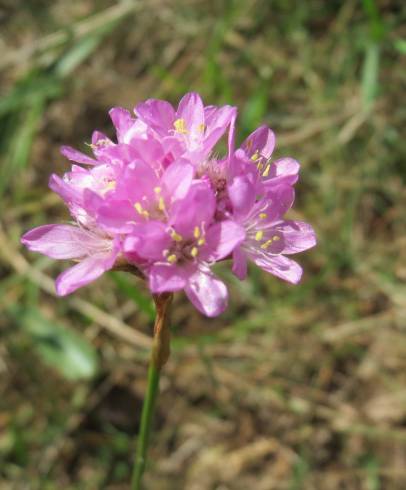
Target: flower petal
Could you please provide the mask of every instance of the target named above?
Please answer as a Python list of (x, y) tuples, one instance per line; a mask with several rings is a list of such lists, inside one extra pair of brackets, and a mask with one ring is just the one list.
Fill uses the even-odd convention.
[(263, 254), (250, 255), (256, 265), (260, 267), (264, 270), (291, 283), (296, 284), (300, 281), (303, 271), (300, 265), (294, 261), (281, 255), (274, 256)]
[(163, 136), (167, 134), (170, 129), (173, 129), (173, 123), (175, 119), (175, 112), (171, 104), (167, 101), (155, 99), (149, 99), (144, 102), (137, 105), (134, 110), (137, 116), (145, 123), (160, 135)]
[(228, 186), (228, 194), (230, 198), (233, 208), (234, 213), (239, 216), (245, 216), (252, 208), (255, 202), (256, 198), (256, 186), (245, 176), (241, 175), (234, 178)]
[(245, 231), (243, 227), (231, 220), (226, 220), (228, 221), (218, 222), (209, 228), (205, 235), (206, 243), (201, 251), (201, 257), (203, 260), (214, 261), (218, 261), (230, 255), (235, 248), (237, 246), (245, 239)]
[(194, 167), (185, 161), (179, 160), (169, 165), (162, 176), (161, 180), (161, 184), (167, 197), (172, 201), (185, 198), (191, 186), (194, 175)]
[(129, 200), (109, 199), (98, 207), (97, 212), (97, 222), (104, 229), (114, 233), (128, 233), (132, 231), (134, 224), (139, 218), (139, 216)]
[(232, 271), (236, 277), (243, 281), (247, 277), (247, 258), (244, 252), (241, 247), (236, 247), (233, 252), (233, 262)]
[(185, 293), (193, 304), (200, 312), (209, 317), (213, 317), (219, 315), (226, 309), (228, 297), (227, 289), (224, 283), (208, 270), (197, 270), (188, 280), (185, 289)]
[(168, 264), (156, 264), (149, 269), (149, 287), (153, 293), (159, 293), (169, 291), (177, 291), (183, 289), (186, 284), (186, 275), (184, 270), (180, 267)]
[(268, 160), (271, 156), (275, 146), (275, 136), (273, 132), (267, 126), (263, 125), (258, 128), (252, 133), (251, 133), (243, 143), (242, 148), (250, 158), (256, 153)]
[(276, 221), (281, 219), (286, 212), (292, 207), (295, 197), (295, 191), (293, 187), (289, 186), (281, 186), (274, 189), (267, 194), (268, 208), (265, 210), (268, 216), (265, 221), (270, 222)]
[(281, 224), (276, 225), (276, 229), (282, 233), (285, 245), (282, 252), (284, 254), (294, 254), (306, 250), (315, 246), (317, 242), (315, 232), (311, 225), (300, 221), (286, 221)]
[(114, 126), (115, 126), (117, 134), (117, 138), (119, 142), (126, 142), (125, 138), (127, 134), (134, 124), (135, 120), (129, 111), (121, 107), (115, 107), (109, 110), (109, 114)]
[(51, 224), (37, 227), (29, 231), (22, 236), (21, 241), (29, 250), (41, 253), (49, 257), (56, 259), (74, 259), (82, 257), (92, 252), (92, 250), (100, 250), (100, 247), (106, 247), (106, 240), (98, 237), (76, 226), (66, 225)]
[(299, 177), (300, 164), (295, 160), (289, 157), (282, 158), (277, 160), (271, 164), (269, 173), (269, 177), (263, 180), (265, 188), (270, 190), (278, 186), (283, 185), (294, 185), (297, 181)]
[(148, 259), (161, 261), (164, 260), (164, 251), (169, 248), (172, 241), (172, 239), (167, 232), (167, 228), (164, 223), (156, 221), (148, 221), (148, 222), (136, 224), (133, 228), (133, 234), (126, 238), (124, 242), (124, 250), (126, 253), (130, 253), (134, 252), (143, 258)]
[(202, 134), (201, 128), (204, 123), (204, 108), (202, 100), (200, 96), (196, 92), (191, 92), (182, 97), (181, 101), (179, 103), (178, 109), (176, 115), (177, 118), (185, 120), (186, 129), (191, 133), (198, 133)]
[(208, 184), (204, 182), (199, 182), (192, 185), (188, 194), (183, 200), (175, 202), (173, 206), (169, 224), (173, 226), (179, 234), (186, 238), (192, 237), (196, 226), (208, 226), (212, 221), (215, 209), (216, 202), (214, 194), (212, 190)]
[(49, 185), (50, 189), (56, 193), (68, 204), (75, 203), (77, 204), (82, 202), (82, 190), (74, 187), (69, 183), (62, 179), (56, 174), (51, 174), (49, 181)]
[(56, 291), (59, 296), (64, 296), (69, 294), (81, 287), (86, 285), (101, 276), (106, 271), (113, 267), (117, 253), (115, 252), (107, 254), (100, 254), (86, 258), (79, 263), (61, 273), (56, 280)]
[(96, 165), (98, 164), (97, 160), (96, 160), (81, 152), (69, 146), (62, 146), (60, 149), (60, 153), (67, 158), (72, 161), (83, 164)]

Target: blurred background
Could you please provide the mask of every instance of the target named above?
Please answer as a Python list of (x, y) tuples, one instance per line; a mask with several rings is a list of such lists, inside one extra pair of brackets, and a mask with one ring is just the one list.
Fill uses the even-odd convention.
[(53, 279), (68, 266), (25, 251), (18, 242), (21, 234), (32, 226), (69, 219), (65, 206), (47, 189), (49, 174), (66, 172), (69, 163), (58, 153), (61, 143), (84, 149), (94, 127), (113, 135), (107, 110), (118, 105), (132, 109), (136, 103), (151, 96), (177, 102), (186, 91), (199, 90), (208, 105), (227, 103), (239, 106), (239, 141), (263, 122), (278, 133), (276, 156), (294, 156), (303, 166), (292, 216), (313, 223), (319, 236), (319, 247), (297, 257), (305, 269), (303, 282), (295, 288), (252, 267), (248, 281), (238, 282), (224, 266), (217, 271), (230, 285), (230, 309), (213, 321), (200, 316), (180, 293), (174, 301), (172, 355), (163, 376), (145, 488), (152, 490), (339, 490), (402, 490), (406, 488), (406, 195), (405, 134), (400, 134), (406, 113), (402, 98), (405, 89), (406, 13), (403, 1), (241, 0), (144, 0), (116, 2), (104, 0), (2, 0), (0, 7), (0, 151), (0, 489), (35, 489), (126, 490), (128, 485), (145, 386), (147, 359), (154, 311), (145, 287), (135, 278), (125, 273), (113, 272), (64, 300), (55, 297)]

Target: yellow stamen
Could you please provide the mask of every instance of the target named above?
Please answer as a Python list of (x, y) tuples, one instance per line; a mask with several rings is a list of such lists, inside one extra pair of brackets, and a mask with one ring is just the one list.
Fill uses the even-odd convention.
[(257, 167), (260, 173), (262, 171), (263, 167), (264, 166), (262, 162), (259, 162), (257, 165)]
[(259, 216), (260, 219), (265, 219), (267, 218), (267, 214), (265, 213), (260, 213)]
[(265, 177), (267, 177), (269, 175), (271, 166), (272, 165), (268, 164), (265, 169), (262, 175)]
[(154, 192), (157, 194), (161, 193), (162, 189), (162, 188), (158, 186), (154, 188)]
[(200, 125), (199, 123), (198, 130), (199, 132), (203, 133), (205, 131), (206, 127), (207, 126), (203, 123), (201, 123)]
[(251, 160), (255, 162), (256, 161), (260, 158), (260, 156), (258, 151), (257, 149), (251, 157)]
[(158, 203), (158, 209), (161, 211), (165, 211), (166, 207), (165, 209), (165, 203), (163, 197), (160, 197)]
[(137, 202), (134, 205), (134, 207), (139, 214), (144, 217), (147, 218), (149, 217), (149, 212), (142, 207), (141, 203)]
[(191, 255), (194, 259), (198, 254), (198, 249), (197, 247), (193, 247), (190, 252)]
[(261, 245), (261, 248), (265, 250), (272, 244), (273, 240), (271, 239), (268, 240)]
[(280, 236), (277, 236), (277, 235), (273, 237), (273, 241), (279, 241), (280, 240)]
[(172, 230), (170, 234), (172, 239), (175, 241), (179, 242), (183, 240), (183, 237), (174, 230)]
[(137, 202), (134, 205), (134, 207), (139, 214), (142, 214), (143, 210), (141, 203)]
[(197, 241), (197, 245), (200, 246), (204, 245), (206, 241), (205, 242), (205, 238), (201, 238)]
[(194, 236), (197, 240), (200, 236), (200, 230), (198, 226), (197, 225), (194, 229)]
[(189, 131), (186, 128), (186, 124), (185, 119), (181, 118), (180, 118), (176, 120), (175, 119), (174, 124), (173, 123), (176, 132), (181, 134), (185, 134)]
[(257, 241), (261, 241), (263, 237), (264, 233), (261, 229), (260, 231), (257, 231), (255, 235), (255, 240)]
[(173, 264), (177, 262), (177, 258), (175, 254), (172, 254), (167, 257), (167, 261), (171, 264)]

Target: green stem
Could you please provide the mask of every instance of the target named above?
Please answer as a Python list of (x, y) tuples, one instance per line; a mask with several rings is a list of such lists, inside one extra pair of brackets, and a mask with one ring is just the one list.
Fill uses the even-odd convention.
[(154, 328), (154, 336), (148, 373), (147, 389), (143, 405), (140, 424), (140, 431), (138, 437), (136, 455), (132, 478), (131, 490), (142, 490), (142, 478), (146, 465), (149, 440), (154, 412), (155, 404), (159, 387), (160, 371), (168, 359), (169, 355), (169, 350), (170, 332), (168, 322), (169, 309), (173, 294), (171, 293), (164, 293), (153, 296), (156, 307), (156, 316)]
[(145, 467), (150, 434), (156, 399), (158, 391), (159, 385), (160, 371), (151, 360), (148, 372), (148, 382), (146, 395), (144, 400), (141, 418), (140, 430), (138, 438), (135, 463), (132, 480), (132, 490), (141, 490), (142, 477)]

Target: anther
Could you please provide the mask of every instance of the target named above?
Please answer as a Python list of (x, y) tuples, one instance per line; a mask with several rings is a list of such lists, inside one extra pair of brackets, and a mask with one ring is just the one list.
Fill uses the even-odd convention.
[(183, 240), (183, 237), (174, 230), (172, 230), (170, 234), (171, 237), (174, 241), (179, 242)]
[(175, 120), (173, 124), (176, 132), (181, 134), (185, 134), (189, 131), (186, 128), (186, 124), (185, 119), (181, 118), (180, 118), (176, 120)]
[(261, 229), (260, 231), (257, 231), (255, 235), (255, 240), (257, 241), (261, 241), (263, 237), (264, 233)]

